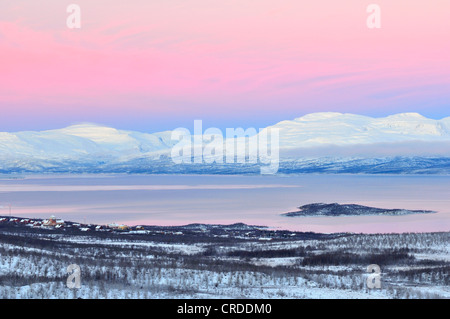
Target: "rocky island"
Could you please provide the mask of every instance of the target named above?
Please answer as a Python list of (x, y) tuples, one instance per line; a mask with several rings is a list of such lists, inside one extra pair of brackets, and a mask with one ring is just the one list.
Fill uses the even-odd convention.
[(418, 210), (396, 209), (389, 209), (370, 207), (356, 204), (320, 203), (313, 203), (298, 207), (299, 211), (290, 212), (282, 214), (282, 215), (290, 217), (306, 217), (329, 216), (357, 216), (380, 215), (386, 215), (393, 216), (415, 214), (436, 213), (435, 211), (427, 210)]

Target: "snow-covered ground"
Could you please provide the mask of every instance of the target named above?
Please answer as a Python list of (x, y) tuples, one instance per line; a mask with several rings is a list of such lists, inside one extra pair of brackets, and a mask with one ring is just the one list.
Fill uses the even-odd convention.
[[(5, 298), (245, 298), (450, 298), (449, 275), (449, 233), (397, 234), (363, 235), (351, 234), (331, 239), (309, 240), (296, 240), (282, 239), (267, 241), (220, 238), (189, 237), (185, 235), (167, 235), (156, 239), (145, 234), (138, 235), (100, 234), (57, 234), (47, 231), (25, 231), (0, 229), (0, 297)], [(81, 272), (81, 288), (68, 288), (66, 284), (68, 276), (67, 267), (72, 264), (80, 265)], [(371, 264), (379, 264), (381, 288), (370, 289), (367, 285), (368, 274), (367, 267)]]

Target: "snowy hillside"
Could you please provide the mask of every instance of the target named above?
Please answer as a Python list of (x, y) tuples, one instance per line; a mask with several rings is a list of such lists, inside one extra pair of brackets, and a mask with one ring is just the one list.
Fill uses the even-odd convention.
[[(279, 129), (280, 159), (280, 166), (286, 173), (319, 171), (340, 172), (344, 166), (346, 172), (371, 173), (374, 164), (387, 163), (398, 168), (396, 172), (410, 173), (418, 170), (422, 173), (449, 173), (448, 160), (450, 156), (450, 117), (439, 120), (429, 119), (415, 113), (404, 113), (381, 118), (373, 118), (359, 115), (335, 113), (314, 113), (288, 121), (283, 121), (264, 129), (273, 128)], [(245, 168), (229, 164), (179, 166), (173, 163), (170, 158), (171, 148), (179, 142), (171, 139), (172, 132), (146, 133), (128, 131), (92, 124), (79, 124), (60, 129), (36, 132), (28, 131), (12, 133), (0, 133), (0, 173), (26, 172), (55, 172), (100, 173), (128, 172), (175, 173), (207, 173), (214, 172), (229, 174), (253, 172), (250, 164)]]
[(335, 113), (327, 112), (329, 113), (314, 113), (289, 121), (282, 121), (270, 127), (280, 129), (280, 145), (286, 147), (308, 147), (319, 146), (324, 144), (335, 145), (347, 145), (415, 141), (450, 141), (450, 117), (439, 120), (428, 119), (416, 113), (404, 113), (390, 116), (383, 118), (373, 118), (359, 115)]
[[(67, 224), (59, 229), (36, 227), (31, 224), (19, 224), (11, 219), (0, 223), (0, 299), (34, 299), (38, 298), (67, 299), (82, 298), (87, 299), (143, 299), (176, 298), (199, 299), (206, 298), (247, 299), (251, 298), (276, 299), (361, 299), (383, 298), (396, 299), (450, 298), (449, 273), (449, 233), (359, 234), (324, 234), (291, 232), (241, 224), (231, 225), (197, 225), (173, 227), (143, 226), (147, 230), (131, 231), (109, 231), (105, 228), (99, 229), (94, 225)], [(80, 289), (68, 288), (68, 266), (75, 263), (80, 268)], [(373, 264), (380, 265), (380, 287), (371, 287), (368, 266)]]
[(152, 134), (118, 130), (113, 128), (100, 126), (92, 124), (84, 124), (80, 125), (75, 125), (62, 129), (37, 132), (0, 133), (0, 149), (4, 157), (6, 155), (17, 158), (31, 156), (39, 158), (76, 158), (77, 156), (94, 155), (100, 154), (113, 156), (134, 155), (170, 148), (173, 144), (170, 132), (164, 132)]

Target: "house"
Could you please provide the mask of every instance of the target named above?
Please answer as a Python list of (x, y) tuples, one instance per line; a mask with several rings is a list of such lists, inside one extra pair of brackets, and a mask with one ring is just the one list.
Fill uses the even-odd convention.
[(118, 229), (119, 225), (115, 223), (110, 223), (112, 224), (108, 224), (107, 226), (112, 229)]
[(65, 225), (65, 224), (64, 220), (60, 219), (56, 219), (56, 218), (53, 214), (48, 220), (44, 220), (43, 225), (43, 226), (50, 227), (56, 227), (57, 225), (61, 225), (57, 228), (59, 228)]
[(110, 223), (112, 224), (108, 224), (107, 227), (114, 230), (129, 230), (130, 228), (129, 226), (122, 224), (121, 225), (114, 223)]
[(56, 218), (53, 214), (50, 218), (43, 221), (43, 226), (53, 226), (53, 227), (57, 225), (56, 222)]

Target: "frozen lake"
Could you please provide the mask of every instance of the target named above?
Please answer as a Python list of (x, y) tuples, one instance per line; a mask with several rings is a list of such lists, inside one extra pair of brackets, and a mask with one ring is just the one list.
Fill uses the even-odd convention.
[[(114, 176), (33, 176), (22, 179), (0, 179), (0, 215), (9, 215), (8, 203), (12, 205), (12, 215), (17, 216), (47, 218), (52, 214), (63, 219), (82, 222), (103, 224), (114, 222), (132, 225), (142, 224), (153, 225), (183, 225), (191, 223), (208, 223), (227, 224), (239, 222), (291, 230), (322, 232), (413, 232), (450, 231), (450, 176), (398, 176), (332, 175), (268, 176), (216, 176), (158, 175), (132, 176), (118, 175)], [(394, 208), (436, 210), (436, 214), (422, 214), (402, 216), (309, 217), (294, 218), (281, 216), (279, 214), (295, 210), (298, 206), (315, 202), (352, 203), (383, 208)]]

